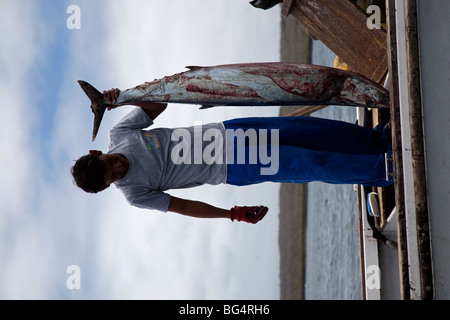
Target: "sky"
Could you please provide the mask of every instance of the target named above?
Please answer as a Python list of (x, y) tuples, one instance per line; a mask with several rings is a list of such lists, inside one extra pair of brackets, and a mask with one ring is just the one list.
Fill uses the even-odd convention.
[[(2, 170), (0, 189), (0, 299), (279, 299), (278, 200), (279, 185), (270, 183), (247, 187), (207, 186), (170, 192), (174, 196), (203, 201), (219, 207), (230, 208), (235, 205), (267, 205), (270, 209), (265, 219), (256, 225), (221, 220), (205, 220), (131, 207), (115, 186), (95, 195), (85, 193), (74, 185), (70, 170), (75, 160), (92, 149), (107, 151), (109, 129), (134, 107), (125, 106), (106, 113), (95, 142), (91, 142), (93, 117), (88, 100), (77, 84), (77, 80), (88, 81), (100, 90), (113, 88), (127, 89), (141, 83), (183, 71), (187, 65), (213, 65), (230, 63), (279, 61), (280, 7), (265, 11), (254, 8), (245, 0), (141, 0), (97, 0), (93, 1), (29, 0), (0, 0), (0, 81), (1, 111), (0, 141), (2, 152), (0, 163)], [(195, 121), (216, 122), (243, 116), (275, 116), (279, 110), (275, 107), (226, 107), (199, 110), (198, 106), (170, 104), (167, 110), (156, 120), (155, 127), (191, 126)]]

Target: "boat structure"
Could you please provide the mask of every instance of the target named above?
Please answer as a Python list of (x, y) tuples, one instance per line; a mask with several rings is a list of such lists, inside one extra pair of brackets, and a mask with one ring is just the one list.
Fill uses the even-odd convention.
[(411, 300), (450, 299), (450, 233), (446, 231), (450, 225), (450, 211), (447, 204), (450, 191), (450, 110), (447, 105), (450, 98), (450, 26), (450, 0), (284, 0), (281, 4), (282, 16), (292, 15), (302, 24), (312, 38), (323, 42), (336, 56), (335, 67), (355, 71), (384, 86), (390, 91), (390, 109), (378, 109), (358, 108), (357, 121), (362, 126), (389, 125), (392, 135), (393, 155), (386, 155), (386, 179), (393, 175), (394, 185), (384, 188), (369, 188), (359, 185), (355, 186), (358, 196), (362, 298), (368, 300)]

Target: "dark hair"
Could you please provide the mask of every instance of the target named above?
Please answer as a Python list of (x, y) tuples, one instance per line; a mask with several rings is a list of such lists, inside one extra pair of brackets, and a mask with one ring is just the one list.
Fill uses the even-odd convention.
[(105, 173), (105, 165), (103, 161), (96, 155), (89, 154), (79, 158), (75, 163), (75, 165), (71, 168), (71, 172), (74, 178), (76, 185), (85, 191), (89, 193), (96, 193), (103, 189), (105, 185), (104, 175)]

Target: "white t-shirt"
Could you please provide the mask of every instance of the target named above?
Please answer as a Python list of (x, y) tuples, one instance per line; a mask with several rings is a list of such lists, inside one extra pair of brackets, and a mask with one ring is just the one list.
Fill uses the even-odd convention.
[(190, 127), (173, 129), (165, 128), (157, 128), (150, 130), (143, 130), (154, 123), (141, 108), (137, 107), (122, 119), (110, 132), (110, 143), (108, 153), (118, 153), (123, 155), (128, 159), (129, 167), (126, 176), (114, 183), (122, 191), (131, 205), (141, 208), (154, 209), (166, 212), (170, 202), (170, 195), (163, 191), (171, 189), (187, 188), (207, 184), (215, 185), (226, 182), (225, 139), (225, 130), (222, 123), (213, 123)]

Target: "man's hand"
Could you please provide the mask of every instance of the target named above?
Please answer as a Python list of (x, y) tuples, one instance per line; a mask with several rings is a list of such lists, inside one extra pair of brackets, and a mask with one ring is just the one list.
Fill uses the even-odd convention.
[[(153, 121), (154, 119), (166, 109), (167, 103), (142, 102), (141, 102), (139, 103), (134, 103), (130, 105), (138, 106), (142, 108)], [(116, 103), (118, 97), (120, 93), (120, 90), (116, 88), (113, 88), (109, 90), (103, 91), (103, 96), (107, 103), (112, 104)], [(111, 110), (118, 107), (118, 105), (108, 105), (107, 110)]]
[[(117, 102), (117, 98), (120, 93), (120, 90), (117, 88), (112, 88), (112, 89), (105, 91), (103, 91), (103, 95), (105, 100), (109, 103), (115, 103)], [(112, 105), (107, 107), (107, 110), (110, 110), (116, 108), (117, 106)]]
[(259, 221), (262, 220), (268, 211), (268, 208), (264, 206), (253, 206), (249, 207), (245, 206), (241, 207), (242, 206), (234, 206), (230, 211), (230, 216), (232, 221), (236, 220), (238, 221), (242, 221), (255, 224)]

